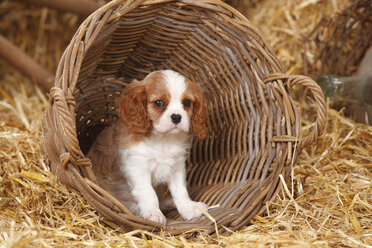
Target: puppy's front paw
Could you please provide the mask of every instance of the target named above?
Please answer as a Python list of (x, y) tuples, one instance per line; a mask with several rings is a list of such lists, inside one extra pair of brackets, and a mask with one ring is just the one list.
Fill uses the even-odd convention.
[(204, 210), (206, 212), (208, 212), (208, 206), (205, 204), (201, 202), (197, 202), (191, 201), (181, 206), (178, 210), (181, 215), (185, 220), (189, 220), (202, 216), (203, 214), (200, 208)]
[(166, 218), (160, 210), (161, 209), (153, 209), (151, 210), (146, 210), (142, 211), (141, 216), (145, 219), (155, 222), (165, 225), (166, 225)]

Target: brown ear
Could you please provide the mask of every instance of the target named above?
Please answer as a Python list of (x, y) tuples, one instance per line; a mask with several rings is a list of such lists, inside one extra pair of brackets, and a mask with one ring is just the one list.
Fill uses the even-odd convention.
[(147, 134), (150, 130), (151, 124), (148, 114), (147, 109), (147, 98), (146, 87), (141, 82), (135, 81), (128, 85), (123, 91), (124, 97), (118, 99), (118, 116), (124, 123), (129, 132), (134, 134), (143, 136)]
[(205, 105), (204, 97), (200, 88), (195, 88), (194, 91), (195, 96), (193, 113), (191, 118), (191, 122), (192, 130), (194, 136), (200, 139), (202, 139), (206, 137), (208, 131), (207, 124), (208, 115), (207, 114), (207, 109)]

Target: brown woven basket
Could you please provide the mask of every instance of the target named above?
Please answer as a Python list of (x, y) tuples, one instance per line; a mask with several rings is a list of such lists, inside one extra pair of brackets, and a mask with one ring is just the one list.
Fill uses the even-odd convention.
[[(117, 0), (107, 4), (88, 17), (79, 29), (62, 56), (56, 75), (55, 85), (50, 92), (50, 104), (43, 121), (44, 143), (52, 171), (63, 182), (79, 191), (94, 208), (106, 217), (120, 224), (125, 230), (140, 229), (176, 234), (201, 230), (211, 234), (217, 231), (224, 232), (224, 226), (234, 231), (247, 224), (254, 216), (263, 212), (267, 201), (273, 198), (279, 187), (279, 175), (288, 176), (291, 166), (304, 146), (313, 142), (325, 126), (326, 108), (323, 93), (314, 81), (304, 76), (287, 76), (260, 32), (235, 10), (222, 2), (214, 0), (176, 0)], [(210, 209), (211, 218), (203, 217), (195, 222), (186, 222), (176, 214), (168, 216), (168, 226), (157, 224), (132, 215), (123, 205), (99, 187), (91, 168), (91, 162), (85, 155), (95, 138), (102, 129), (117, 119), (115, 100), (121, 93), (126, 84), (134, 78), (141, 79), (150, 72), (158, 69), (171, 69), (177, 71), (201, 85), (205, 92), (209, 113), (209, 137), (204, 140), (194, 140), (187, 164), (187, 181), (191, 198), (217, 207)], [(301, 86), (309, 89), (315, 101), (317, 116), (311, 131), (305, 137), (301, 136), (300, 117), (290, 90), (293, 86)]]
[[(323, 17), (313, 30), (308, 36), (305, 42), (305, 51), (304, 62), (306, 75), (310, 75), (314, 78), (327, 74), (333, 74), (341, 76), (350, 76), (355, 74), (362, 59), (368, 48), (372, 46), (372, 0), (358, 0), (342, 11), (334, 13), (331, 17)], [(311, 57), (306, 51), (311, 50), (316, 52)]]

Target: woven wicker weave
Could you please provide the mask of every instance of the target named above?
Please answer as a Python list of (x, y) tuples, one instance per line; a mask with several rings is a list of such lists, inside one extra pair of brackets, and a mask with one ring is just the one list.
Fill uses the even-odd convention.
[[(52, 171), (63, 182), (80, 191), (87, 201), (106, 217), (120, 224), (125, 230), (140, 229), (176, 234), (202, 229), (211, 234), (218, 228), (220, 232), (225, 230), (222, 225), (234, 231), (247, 224), (254, 216), (263, 212), (267, 201), (273, 198), (279, 187), (279, 175), (288, 176), (291, 166), (303, 147), (315, 140), (325, 125), (326, 109), (323, 94), (314, 81), (304, 76), (287, 76), (267, 43), (256, 28), (235, 10), (222, 2), (214, 0), (195, 1), (191, 0), (172, 1), (168, 0), (149, 1), (131, 0), (118, 0), (105, 5), (90, 16), (80, 27), (62, 57), (56, 75), (55, 85), (50, 92), (50, 104), (43, 121), (44, 143)], [(99, 187), (85, 154), (100, 131), (117, 119), (115, 101), (127, 83), (134, 78), (141, 79), (149, 72), (160, 69), (173, 69), (200, 84), (205, 92), (209, 113), (209, 135), (207, 139), (194, 141), (187, 164), (187, 179), (189, 192), (193, 199), (217, 206), (209, 211), (217, 225), (211, 219), (204, 217), (192, 223), (185, 221), (173, 212), (168, 217), (168, 226), (163, 226), (132, 215), (123, 205)], [(296, 85), (309, 89), (316, 104), (317, 119), (306, 137), (301, 136), (300, 117), (289, 90)]]

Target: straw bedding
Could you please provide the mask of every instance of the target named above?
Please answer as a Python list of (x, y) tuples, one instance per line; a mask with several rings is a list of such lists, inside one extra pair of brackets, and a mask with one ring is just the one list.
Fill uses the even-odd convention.
[[(358, 124), (344, 117), (342, 113), (329, 109), (326, 131), (315, 143), (304, 150), (293, 167), (293, 179), (283, 183), (282, 189), (275, 199), (267, 204), (267, 214), (262, 217), (255, 217), (251, 224), (240, 231), (211, 237), (202, 233), (191, 239), (186, 240), (184, 236), (168, 237), (140, 231), (123, 233), (119, 227), (107, 221), (85, 202), (79, 193), (59, 183), (46, 166), (46, 160), (41, 151), (41, 118), (47, 105), (47, 97), (30, 81), (16, 72), (10, 67), (0, 60), (0, 245), (4, 247), (93, 246), (129, 246), (138, 247), (157, 246), (164, 247), (193, 246), (218, 246), (296, 247), (367, 247), (372, 245), (372, 149), (372, 127)], [(60, 56), (80, 21), (75, 15), (47, 10), (4, 1), (0, 5), (0, 32), (51, 71), (54, 71)], [(252, 22), (261, 29), (277, 51), (278, 57), (291, 73), (301, 73), (301, 40), (306, 32), (314, 26), (320, 17), (346, 6), (351, 1), (285, 1), (261, 1), (245, 13)], [(313, 107), (300, 101), (300, 107), (304, 131), (310, 129)]]

